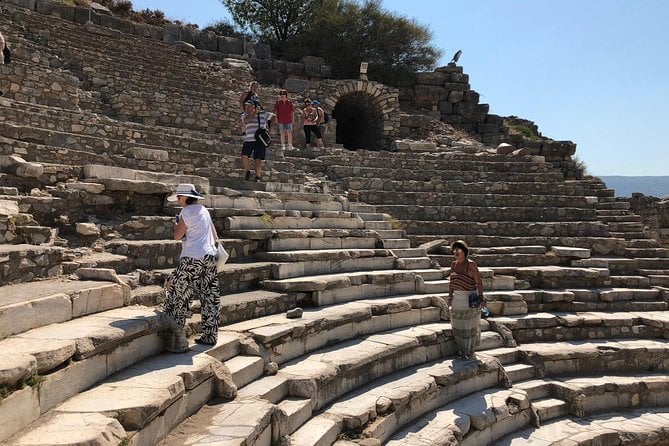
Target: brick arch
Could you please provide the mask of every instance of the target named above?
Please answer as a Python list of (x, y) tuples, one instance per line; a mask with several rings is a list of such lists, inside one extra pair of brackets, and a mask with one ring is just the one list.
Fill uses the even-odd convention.
[(325, 111), (331, 114), (333, 118), (333, 124), (329, 130), (330, 134), (336, 134), (336, 142), (341, 144), (350, 149), (363, 149), (376, 150), (389, 149), (391, 141), (399, 134), (400, 122), (399, 91), (395, 88), (371, 81), (353, 80), (324, 80), (319, 83), (317, 88), (308, 93), (313, 97), (319, 98)]

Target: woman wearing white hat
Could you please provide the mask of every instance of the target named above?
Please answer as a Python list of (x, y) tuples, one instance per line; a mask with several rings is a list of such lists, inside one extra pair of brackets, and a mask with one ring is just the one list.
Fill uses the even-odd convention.
[(172, 337), (166, 341), (165, 349), (174, 352), (183, 352), (188, 350), (188, 341), (185, 329), (186, 319), (191, 316), (190, 303), (197, 293), (201, 303), (202, 327), (202, 336), (194, 341), (198, 344), (216, 345), (218, 331), (220, 295), (217, 274), (217, 253), (216, 242), (218, 237), (209, 212), (203, 205), (197, 203), (198, 199), (203, 197), (192, 184), (179, 184), (174, 194), (168, 197), (168, 201), (176, 201), (184, 209), (175, 217), (174, 240), (184, 240), (178, 265), (166, 281), (164, 310), (172, 329)]

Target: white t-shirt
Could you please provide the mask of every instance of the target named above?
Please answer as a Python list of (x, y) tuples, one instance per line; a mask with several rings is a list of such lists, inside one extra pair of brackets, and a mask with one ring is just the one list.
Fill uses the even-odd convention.
[(186, 226), (186, 237), (183, 243), (180, 257), (190, 257), (198, 260), (202, 259), (207, 255), (217, 255), (214, 237), (212, 231), (212, 221), (208, 211), (202, 204), (192, 204), (184, 207), (180, 213), (180, 217), (184, 222)]

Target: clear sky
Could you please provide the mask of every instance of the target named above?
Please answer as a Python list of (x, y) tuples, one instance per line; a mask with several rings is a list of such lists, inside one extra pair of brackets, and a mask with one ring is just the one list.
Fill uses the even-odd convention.
[[(432, 30), (434, 45), (444, 52), (440, 65), (445, 65), (459, 48), (463, 51), (459, 63), (469, 75), (472, 88), (481, 94), (481, 102), (490, 104), (491, 113), (507, 116), (514, 115), (534, 121), (543, 135), (556, 140), (570, 140), (577, 143), (577, 157), (586, 163), (589, 173), (596, 175), (669, 175), (669, 111), (669, 0), (421, 0), (382, 0), (384, 9), (416, 21)], [(134, 9), (161, 9), (169, 19), (195, 23), (202, 27), (230, 16), (219, 0), (132, 0)]]

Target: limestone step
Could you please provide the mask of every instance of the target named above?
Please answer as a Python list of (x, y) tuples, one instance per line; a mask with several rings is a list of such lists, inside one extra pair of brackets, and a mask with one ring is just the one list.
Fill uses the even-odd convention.
[[(180, 422), (198, 409), (214, 396), (215, 389), (216, 371), (220, 369), (221, 360), (213, 356), (229, 351), (225, 344), (236, 344), (238, 350), (239, 340), (235, 339), (219, 339), (219, 344), (205, 354), (199, 346), (184, 354), (161, 354), (140, 361), (133, 365), (132, 361), (118, 364), (109, 373), (98, 375), (99, 383), (91, 382), (84, 388), (74, 389), (71, 398), (57, 405), (47, 413), (45, 417), (17, 434), (14, 438), (15, 444), (30, 444), (38, 438), (50, 438), (59, 443), (65, 439), (75, 444), (91, 441), (103, 433), (117, 442), (134, 435), (136, 441), (153, 443), (167, 434)], [(75, 421), (83, 418), (88, 428)], [(158, 353), (163, 346), (160, 341), (158, 350), (152, 353)], [(134, 355), (133, 360), (141, 359)], [(89, 390), (83, 390), (94, 384)]]
[(264, 363), (262, 358), (257, 356), (253, 356), (237, 355), (224, 362), (231, 374), (232, 379), (239, 389), (260, 377), (263, 373), (264, 367)]
[[(269, 315), (241, 321), (221, 328), (221, 333), (235, 334), (240, 338), (250, 336), (265, 349), (269, 361), (282, 364), (299, 357), (338, 342), (353, 341), (356, 337), (369, 335), (388, 330), (394, 330), (420, 324), (439, 323), (441, 311), (438, 302), (439, 297), (427, 294), (406, 294), (389, 297), (364, 299), (354, 302), (316, 308), (305, 308), (301, 318), (287, 319), (284, 314)], [(287, 394), (287, 384), (276, 376), (267, 376), (240, 390), (240, 396), (260, 395), (276, 403)], [(498, 341), (491, 339), (486, 343), (491, 344)]]
[(94, 179), (98, 182), (104, 181), (107, 188), (123, 187), (123, 180), (130, 183), (134, 181), (139, 182), (140, 186), (142, 182), (152, 184), (164, 184), (166, 190), (160, 189), (157, 193), (164, 193), (173, 191), (169, 185), (175, 185), (181, 183), (190, 183), (195, 185), (203, 193), (208, 193), (209, 187), (209, 182), (207, 178), (202, 177), (195, 175), (187, 175), (163, 173), (101, 165), (86, 165), (84, 168), (84, 174), (86, 179)]
[(528, 364), (517, 363), (513, 364), (504, 365), (504, 368), (509, 378), (513, 383), (533, 378), (537, 375), (537, 371), (535, 367)]
[[(383, 405), (378, 405), (379, 401), (394, 401), (393, 412), (404, 422), (412, 420), (436, 406), (445, 404), (469, 393), (497, 383), (498, 377), (494, 376), (488, 368), (494, 368), (491, 362), (484, 360), (479, 363), (475, 361), (441, 360), (412, 367), (402, 372), (396, 372), (384, 379), (368, 383), (354, 393), (345, 395), (329, 406), (323, 412), (306, 423), (291, 436), (291, 444), (316, 444), (342, 432), (357, 431), (363, 430), (362, 436), (368, 436), (384, 441), (393, 431), (381, 434), (385, 419), (389, 414)], [(338, 420), (337, 423), (329, 425), (326, 420)], [(453, 383), (457, 381), (467, 384), (458, 386)]]
[(584, 287), (605, 287), (610, 283), (609, 274), (609, 269), (605, 268), (589, 268), (573, 267), (551, 266), (539, 266), (535, 267), (521, 267), (515, 268), (514, 275), (518, 280), (525, 280), (530, 284), (532, 288), (555, 288)]
[[(457, 221), (399, 220), (405, 227), (406, 231), (413, 236), (429, 235), (433, 238), (450, 239), (443, 234), (456, 234), (455, 240), (477, 238), (483, 233), (487, 236), (516, 237), (545, 237), (547, 233), (556, 241), (549, 244), (564, 245), (563, 238), (568, 237), (580, 238), (585, 237), (599, 237), (604, 238), (610, 236), (603, 223), (595, 221), (570, 221), (548, 222), (524, 221), (488, 221), (484, 222), (470, 221)], [(537, 244), (535, 238), (530, 244)], [(420, 245), (412, 240), (412, 244)], [(509, 242), (503, 242), (506, 246)]]
[(409, 248), (403, 249), (392, 249), (392, 253), (399, 258), (412, 257), (426, 257), (427, 253), (425, 249), (419, 248)]
[(669, 287), (669, 274), (664, 274), (666, 275), (649, 275), (648, 278), (650, 282), (650, 286), (654, 286)]
[(226, 217), (224, 226), (226, 230), (254, 229), (362, 229), (364, 228), (371, 229), (375, 228), (367, 228), (365, 223), (354, 217), (349, 213), (338, 213), (334, 215), (325, 215), (317, 217), (297, 217), (287, 216), (273, 217), (269, 215), (256, 217), (252, 216), (234, 216)]
[(525, 427), (531, 423), (532, 417), (529, 398), (523, 391), (513, 389), (489, 389), (475, 392), (448, 405), (429, 412), (418, 420), (404, 427), (398, 432), (394, 434), (386, 444), (390, 446), (395, 446), (415, 444), (438, 444), (437, 442), (446, 440), (458, 444), (497, 444), (497, 440), (507, 434)]
[(401, 229), (374, 229), (375, 233), (376, 231), (382, 239), (402, 239), (406, 237), (405, 231)]
[(628, 247), (633, 248), (656, 248), (661, 246), (658, 241), (654, 239), (633, 239), (628, 241)]
[(642, 276), (610, 276), (611, 284), (612, 287), (635, 287), (639, 288), (644, 287), (650, 287), (651, 283), (650, 278)]
[[(301, 262), (316, 261), (337, 260), (360, 259), (365, 258), (386, 257), (390, 256), (389, 250), (376, 249), (372, 246), (367, 248), (333, 249), (313, 249), (284, 251), (260, 252), (255, 255), (256, 259), (272, 262)], [(370, 245), (372, 240), (365, 244)], [(362, 246), (366, 243), (360, 243)]]
[(124, 301), (130, 297), (129, 286), (126, 290), (122, 285), (112, 282), (85, 280), (51, 279), (47, 280), (10, 285), (0, 287), (0, 339), (43, 326), (63, 322), (91, 314), (124, 306)]
[(631, 373), (636, 371), (655, 370), (666, 370), (665, 366), (661, 364), (658, 355), (663, 356), (669, 347), (669, 341), (661, 339), (609, 339), (607, 340), (591, 340), (587, 342), (577, 341), (566, 342), (534, 343), (520, 345), (519, 349), (525, 354), (530, 355), (543, 363), (545, 376), (553, 376), (566, 373), (576, 373), (580, 374), (593, 373), (601, 373), (602, 370), (606, 370), (608, 374), (618, 372)]
[(611, 237), (620, 238), (622, 238), (628, 240), (643, 238), (647, 236), (647, 234), (643, 231), (625, 231), (621, 232), (617, 231), (610, 231), (610, 233)]
[(392, 222), (388, 221), (366, 221), (362, 224), (364, 225), (363, 227), (367, 229), (380, 230), (387, 230), (394, 229), (393, 224)]
[(428, 257), (402, 257), (397, 259), (396, 264), (399, 269), (413, 270), (418, 269), (439, 268), (439, 265)]
[(515, 316), (493, 316), (488, 319), (502, 325), (512, 331), (515, 340), (519, 343), (524, 343), (536, 341), (593, 339), (600, 339), (624, 337), (633, 338), (652, 338), (661, 337), (663, 332), (669, 325), (669, 319), (664, 311), (606, 312), (564, 312), (554, 313), (547, 312)]
[(370, 254), (370, 256), (352, 257), (348, 257), (345, 255), (334, 255), (328, 259), (310, 260), (302, 262), (276, 263), (272, 263), (271, 274), (273, 279), (284, 279), (307, 276), (357, 271), (368, 270), (388, 270), (396, 268), (396, 259), (391, 256), (377, 256), (376, 252), (372, 253), (357, 251), (356, 254)]
[[(493, 193), (497, 194), (566, 195), (591, 196), (606, 197), (612, 195), (612, 189), (594, 189), (588, 184), (565, 181), (557, 183), (526, 181), (506, 181), (502, 183), (491, 183), (482, 180), (475, 182), (467, 182), (460, 180), (451, 180), (439, 178), (426, 181), (417, 181), (412, 179), (400, 180), (389, 178), (360, 178), (350, 177), (341, 179), (342, 187), (368, 193), (375, 191), (408, 191), (434, 193)], [(599, 215), (607, 215), (602, 210)]]
[(538, 245), (548, 247), (553, 245), (578, 247), (592, 250), (593, 255), (623, 255), (627, 244), (623, 238), (572, 236), (556, 237), (538, 235), (534, 236), (524, 235), (515, 236), (501, 235), (486, 235), (459, 233), (436, 233), (431, 235), (412, 234), (408, 236), (413, 246), (417, 246), (435, 239), (442, 239), (451, 242), (460, 239), (465, 239), (470, 248), (472, 255), (476, 253), (479, 249), (510, 246), (522, 247)]
[[(1, 340), (3, 354), (0, 358), (3, 380), (2, 387), (8, 390), (17, 388), (5, 398), (0, 408), (0, 419), (4, 428), (0, 429), (5, 436), (0, 441), (24, 428), (55, 407), (110, 375), (138, 361), (162, 351), (163, 342), (158, 334), (161, 324), (154, 309), (143, 307), (126, 307), (96, 314), (69, 321), (38, 328)], [(40, 384), (32, 387), (21, 387), (22, 383), (31, 379)]]
[(382, 246), (387, 249), (397, 250), (398, 249), (406, 249), (410, 248), (410, 243), (409, 239), (402, 238), (394, 239), (390, 239), (386, 238), (382, 240)]
[(543, 399), (534, 400), (532, 404), (536, 410), (540, 421), (544, 422), (555, 418), (559, 418), (569, 414), (569, 405), (563, 400), (555, 398), (541, 398)]
[(546, 438), (550, 438), (552, 443), (593, 444), (621, 444), (626, 438), (633, 437), (643, 445), (657, 441), (667, 441), (669, 437), (666, 433), (666, 418), (669, 414), (669, 407), (658, 407), (650, 413), (647, 408), (628, 410), (623, 414), (605, 414), (591, 416), (585, 419), (581, 417), (577, 423), (572, 419), (568, 418), (556, 420), (544, 424), (539, 428), (529, 427), (513, 432), (497, 441), (495, 445), (504, 446), (514, 446), (546, 443)]

